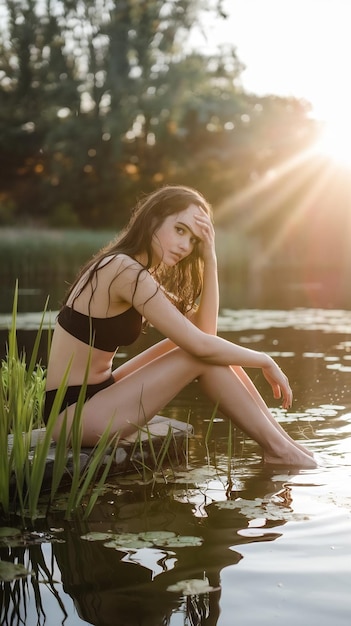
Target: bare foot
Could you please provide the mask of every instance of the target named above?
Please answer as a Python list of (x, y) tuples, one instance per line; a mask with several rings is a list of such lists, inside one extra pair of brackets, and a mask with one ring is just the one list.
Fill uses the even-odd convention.
[(298, 449), (295, 445), (295, 451), (292, 447), (283, 455), (278, 455), (270, 454), (265, 452), (263, 455), (263, 459), (265, 464), (271, 464), (278, 465), (291, 466), (309, 469), (317, 467), (317, 463), (311, 454), (312, 453), (306, 454), (308, 453)]
[(312, 452), (309, 450), (302, 444), (294, 440), (292, 440), (292, 442), (298, 449), (312, 458), (314, 457), (313, 452)]

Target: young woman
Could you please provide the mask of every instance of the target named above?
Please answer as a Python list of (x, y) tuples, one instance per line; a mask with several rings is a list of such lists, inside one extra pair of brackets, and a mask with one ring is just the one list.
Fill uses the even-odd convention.
[[(72, 423), (75, 407), (90, 356), (87, 393), (82, 413), (83, 445), (94, 446), (113, 418), (113, 431), (124, 437), (136, 431), (174, 398), (181, 389), (196, 378), (205, 393), (223, 414), (261, 446), (265, 463), (312, 467), (316, 465), (312, 456), (302, 445), (293, 441), (275, 420), (260, 395), (243, 368), (261, 368), (277, 399), (281, 397), (283, 408), (290, 408), (292, 401), (292, 392), (287, 378), (275, 362), (266, 354), (237, 345), (217, 336), (218, 290), (215, 240), (210, 206), (198, 191), (182, 186), (166, 186), (152, 193), (138, 203), (124, 232), (99, 253), (85, 266), (68, 292), (54, 331), (48, 368), (45, 416), (47, 420), (57, 390), (70, 363), (68, 389), (54, 429), (54, 438), (58, 437), (66, 410), (68, 429)], [(143, 318), (167, 338), (112, 371), (113, 358), (118, 346), (131, 344), (141, 332)]]

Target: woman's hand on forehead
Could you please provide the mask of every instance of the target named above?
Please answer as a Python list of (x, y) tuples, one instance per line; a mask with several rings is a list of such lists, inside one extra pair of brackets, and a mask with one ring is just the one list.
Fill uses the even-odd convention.
[[(194, 216), (197, 227), (196, 231), (200, 230), (201, 247), (202, 249), (201, 254), (205, 261), (207, 257), (208, 258), (213, 258), (215, 255), (215, 233), (213, 225), (210, 217), (202, 210)], [(198, 235), (197, 231), (195, 235)]]

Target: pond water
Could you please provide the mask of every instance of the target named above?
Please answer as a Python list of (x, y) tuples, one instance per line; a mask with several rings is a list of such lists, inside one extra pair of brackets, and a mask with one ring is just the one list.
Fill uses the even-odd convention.
[[(213, 410), (194, 383), (184, 390), (164, 412), (167, 416), (192, 422), (196, 434), (190, 441), (184, 466), (165, 469), (165, 474), (144, 486), (137, 476), (111, 477), (89, 521), (64, 521), (59, 506), (48, 521), (39, 521), (30, 546), (0, 548), (0, 558), (23, 563), (35, 574), (27, 579), (1, 584), (0, 624), (35, 626), (80, 626), (87, 623), (102, 626), (234, 626), (282, 626), (317, 624), (321, 626), (349, 626), (351, 618), (351, 497), (349, 488), (351, 476), (351, 312), (347, 310), (302, 307), (288, 310), (247, 309), (238, 311), (222, 309), (219, 334), (229, 339), (270, 353), (289, 376), (294, 392), (293, 409), (284, 412), (271, 397), (270, 390), (258, 371), (251, 374), (280, 424), (296, 439), (302, 440), (316, 455), (318, 467), (312, 470), (294, 471), (283, 467), (269, 468), (262, 465), (259, 447), (238, 431), (233, 431), (233, 453), (228, 457), (229, 424), (218, 415), (208, 436), (208, 450), (205, 443)], [(132, 532), (113, 548), (105, 546), (110, 535)], [(189, 583), (177, 590), (177, 583), (192, 579), (208, 581), (209, 590)], [(136, 351), (156, 338), (151, 330), (130, 352)], [(83, 536), (90, 532), (108, 533), (90, 542)]]

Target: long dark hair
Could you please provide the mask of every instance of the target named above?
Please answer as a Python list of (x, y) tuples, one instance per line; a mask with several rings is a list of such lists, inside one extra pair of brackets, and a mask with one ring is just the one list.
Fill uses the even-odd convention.
[[(190, 203), (200, 207), (212, 218), (212, 208), (199, 191), (189, 187), (174, 185), (168, 185), (148, 194), (139, 200), (133, 210), (130, 220), (119, 236), (113, 240), (93, 257), (82, 269), (65, 298), (65, 302), (86, 273), (79, 291), (75, 294), (74, 301), (88, 284), (92, 284), (92, 296), (96, 287), (97, 272), (102, 266), (101, 261), (107, 257), (122, 253), (134, 258), (142, 252), (147, 252), (147, 261), (143, 268), (147, 270), (151, 267), (152, 257), (152, 237), (167, 217), (187, 209)], [(155, 279), (181, 312), (185, 313), (193, 308), (202, 289), (203, 269), (203, 262), (198, 249), (198, 244), (195, 245), (192, 252), (172, 268), (163, 266), (162, 261), (152, 272)]]

